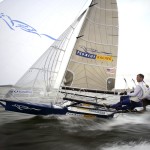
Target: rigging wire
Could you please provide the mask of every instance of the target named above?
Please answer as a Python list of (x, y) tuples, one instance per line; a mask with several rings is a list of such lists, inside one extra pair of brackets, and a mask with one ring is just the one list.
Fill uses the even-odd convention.
[(125, 85), (125, 90), (126, 92), (128, 88), (129, 90), (129, 87), (126, 79), (124, 77)]
[(136, 86), (136, 83), (134, 79), (132, 77), (132, 80), (135, 86)]
[(91, 0), (87, 0), (84, 2), (85, 1), (83, 0), (81, 1), (82, 4), (82, 1), (83, 1), (84, 3), (80, 9), (75, 18), (76, 20), (80, 14), (85, 10), (83, 9), (87, 9), (87, 6), (89, 6), (91, 2)]

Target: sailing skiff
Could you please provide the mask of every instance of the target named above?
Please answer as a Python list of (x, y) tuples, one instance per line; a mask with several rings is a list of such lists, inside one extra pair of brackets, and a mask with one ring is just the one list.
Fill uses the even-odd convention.
[(118, 13), (116, 0), (92, 0), (90, 5), (60, 36), (48, 49), (29, 69), (10, 91), (6, 94), (4, 98), (0, 99), (0, 103), (5, 109), (5, 110), (30, 114), (39, 115), (70, 115), (90, 117), (112, 118), (116, 112), (116, 111), (106, 108), (101, 102), (105, 99), (104, 96), (110, 94), (113, 96), (117, 95), (118, 93), (114, 91), (115, 87), (115, 83), (118, 51)]

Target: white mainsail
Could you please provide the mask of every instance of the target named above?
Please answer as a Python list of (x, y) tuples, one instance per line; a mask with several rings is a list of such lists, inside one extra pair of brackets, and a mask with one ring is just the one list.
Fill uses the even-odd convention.
[(116, 0), (93, 0), (90, 6), (87, 14), (78, 37), (75, 45), (67, 68), (66, 75), (64, 79), (64, 86), (92, 89), (103, 90), (112, 90), (115, 86), (116, 69), (117, 65), (118, 42), (118, 18), (117, 5)]

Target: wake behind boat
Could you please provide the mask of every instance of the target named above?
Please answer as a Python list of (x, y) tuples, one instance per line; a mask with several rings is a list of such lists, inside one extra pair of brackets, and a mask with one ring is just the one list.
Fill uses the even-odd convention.
[(60, 36), (40, 58), (31, 67), (16, 84), (5, 96), (4, 98), (0, 99), (0, 103), (6, 110), (11, 111), (31, 114), (40, 115), (66, 115), (87, 116), (105, 118), (112, 118), (116, 112), (115, 110), (108, 109), (101, 103), (108, 94), (114, 96), (118, 94), (115, 90), (115, 84), (117, 63), (118, 51), (118, 13), (116, 0), (92, 0), (90, 5)]

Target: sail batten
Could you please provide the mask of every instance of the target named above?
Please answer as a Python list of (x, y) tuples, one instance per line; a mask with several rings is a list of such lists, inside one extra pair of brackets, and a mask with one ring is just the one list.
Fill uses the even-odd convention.
[[(80, 37), (82, 40), (87, 42), (99, 45), (109, 46), (118, 47), (118, 45), (107, 44), (103, 43), (98, 43), (94, 41), (87, 40), (84, 38)], [(116, 36), (118, 36), (117, 34)], [(110, 36), (111, 36), (111, 35), (110, 34)], [(112, 34), (112, 36), (113, 36), (113, 35)]]
[[(72, 60), (69, 61), (79, 64), (90, 66), (100, 67), (103, 66), (105, 68), (109, 67), (106, 65), (106, 66), (99, 64), (92, 64), (81, 62), (76, 61)], [(108, 66), (111, 67), (113, 66)]]
[[(95, 23), (95, 22), (88, 18), (86, 19), (93, 24), (94, 23), (96, 25), (108, 27), (118, 28), (116, 29), (120, 28), (117, 26), (106, 24), (99, 23)], [(114, 18), (118, 18), (116, 17), (111, 17)]]

